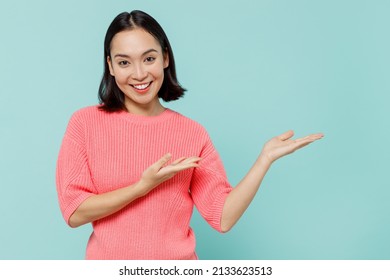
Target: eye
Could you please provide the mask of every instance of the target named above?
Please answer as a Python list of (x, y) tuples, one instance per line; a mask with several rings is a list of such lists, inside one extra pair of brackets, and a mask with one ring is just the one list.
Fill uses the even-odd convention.
[(121, 66), (125, 66), (129, 65), (129, 62), (127, 61), (120, 61), (117, 63)]
[(145, 60), (145, 62), (152, 63), (154, 61), (155, 61), (156, 58), (152, 57), (147, 57)]

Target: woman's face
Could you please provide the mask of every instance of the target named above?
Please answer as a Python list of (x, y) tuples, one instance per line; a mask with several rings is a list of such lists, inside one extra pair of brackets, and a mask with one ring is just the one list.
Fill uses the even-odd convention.
[(169, 66), (168, 56), (164, 54), (158, 41), (152, 35), (140, 28), (119, 32), (113, 38), (111, 42), (111, 51), (110, 55), (107, 59), (111, 75), (114, 76), (117, 85), (125, 95), (125, 105), (128, 111), (132, 113), (141, 113), (155, 110), (159, 104), (158, 94), (164, 79), (164, 68)]

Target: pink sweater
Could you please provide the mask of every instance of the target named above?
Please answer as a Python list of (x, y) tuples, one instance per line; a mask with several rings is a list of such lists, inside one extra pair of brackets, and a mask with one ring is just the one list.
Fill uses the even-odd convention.
[(106, 113), (94, 106), (79, 110), (71, 118), (64, 136), (57, 163), (57, 188), (60, 207), (65, 221), (69, 224), (69, 218), (81, 203), (90, 196), (114, 190), (137, 182), (145, 169), (168, 152), (172, 154), (172, 160), (184, 156), (201, 156), (200, 167), (182, 172), (157, 187), (145, 196), (134, 201), (118, 212), (112, 215), (92, 223), (93, 231), (88, 242), (86, 255), (86, 259), (196, 259), (194, 232), (189, 226), (194, 204), (207, 222), (216, 230), (221, 231), (220, 222), (223, 205), (228, 194), (232, 189), (227, 180), (221, 160), (204, 128), (197, 123), (167, 108), (160, 116), (148, 117), (131, 114), (127, 112)]

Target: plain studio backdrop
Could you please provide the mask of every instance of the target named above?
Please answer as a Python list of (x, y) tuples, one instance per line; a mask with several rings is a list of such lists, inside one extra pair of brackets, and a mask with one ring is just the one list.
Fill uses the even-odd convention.
[(383, 0), (358, 1), (346, 0), (314, 1), (310, 0), (174, 1), (16, 1), (1, 1), (0, 8), (1, 59), (0, 68), (1, 133), (0, 142), (1, 202), (0, 259), (83, 259), (86, 245), (91, 229), (89, 225), (72, 230), (65, 224), (59, 210), (55, 185), (55, 167), (61, 141), (71, 114), (80, 108), (97, 103), (97, 92), (103, 69), (103, 40), (109, 24), (119, 12), (141, 9), (152, 15), (165, 29), (174, 50), (179, 81), (188, 90), (184, 99), (165, 105), (203, 124), (209, 132), (223, 160), (230, 182), (236, 185), (258, 156), (265, 141), (289, 129), (294, 129), (297, 137), (316, 132), (324, 132), (325, 138), (275, 163), (270, 170), (250, 207), (232, 231), (226, 234), (216, 233), (195, 211), (192, 223), (197, 239), (197, 253), (201, 259), (390, 259), (390, 231), (389, 128), (390, 2)]

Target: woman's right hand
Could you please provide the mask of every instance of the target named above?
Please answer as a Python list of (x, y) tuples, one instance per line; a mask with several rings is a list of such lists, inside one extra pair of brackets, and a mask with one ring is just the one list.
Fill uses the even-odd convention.
[(197, 167), (201, 158), (197, 157), (182, 157), (167, 165), (171, 158), (171, 154), (166, 154), (160, 159), (145, 170), (142, 175), (140, 181), (132, 185), (114, 190), (109, 192), (91, 196), (84, 201), (69, 218), (69, 225), (72, 227), (77, 227), (86, 223), (94, 221), (108, 216), (118, 211), (133, 201), (145, 195), (160, 184), (176, 175), (177, 173), (187, 169)]
[(167, 163), (171, 160), (172, 156), (168, 153), (161, 158), (156, 162), (147, 168), (143, 173), (139, 182), (138, 186), (140, 189), (141, 195), (145, 195), (160, 184), (169, 179), (170, 179), (180, 172), (188, 169), (198, 167), (198, 163), (202, 158), (194, 156), (190, 157), (182, 157), (167, 165)]

